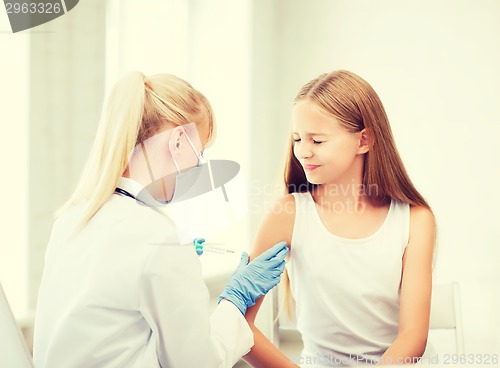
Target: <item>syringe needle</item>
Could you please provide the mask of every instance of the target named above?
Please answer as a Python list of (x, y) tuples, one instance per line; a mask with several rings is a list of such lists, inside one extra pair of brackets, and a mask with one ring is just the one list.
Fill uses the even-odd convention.
[[(215, 253), (220, 254), (227, 254), (236, 253), (232, 250), (226, 249), (224, 248), (216, 247), (208, 245), (208, 246), (204, 244), (202, 248), (203, 250), (203, 251)], [(211, 243), (206, 243), (209, 244)]]

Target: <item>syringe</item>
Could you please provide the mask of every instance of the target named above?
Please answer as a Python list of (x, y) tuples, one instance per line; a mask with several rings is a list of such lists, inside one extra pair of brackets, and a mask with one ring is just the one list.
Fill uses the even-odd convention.
[(206, 243), (202, 246), (202, 250), (205, 252), (210, 252), (220, 254), (229, 254), (236, 253), (233, 251), (228, 249), (217, 247), (215, 247), (211, 245), (213, 243)]
[(204, 238), (195, 238), (193, 241), (194, 246), (195, 244), (195, 249), (198, 255), (202, 255), (205, 251), (206, 252), (221, 254), (228, 254), (235, 253), (234, 251), (224, 248), (216, 246), (219, 245), (224, 245), (224, 243), (219, 243), (207, 242), (206, 243)]

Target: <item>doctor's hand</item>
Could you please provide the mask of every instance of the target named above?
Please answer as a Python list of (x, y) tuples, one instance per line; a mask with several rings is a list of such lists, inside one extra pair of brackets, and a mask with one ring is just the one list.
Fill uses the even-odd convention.
[(289, 250), (286, 246), (286, 242), (282, 241), (266, 251), (257, 257), (249, 263), (249, 255), (245, 252), (243, 252), (240, 263), (227, 284), (218, 301), (225, 299), (231, 302), (245, 315), (247, 307), (253, 306), (258, 298), (264, 295), (275, 286), (279, 283), (281, 275), (285, 266), (285, 258)]

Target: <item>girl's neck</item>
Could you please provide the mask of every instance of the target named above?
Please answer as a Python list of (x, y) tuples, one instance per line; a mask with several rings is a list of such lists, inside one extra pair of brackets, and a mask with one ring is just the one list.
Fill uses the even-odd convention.
[(312, 193), (316, 203), (322, 206), (327, 206), (333, 208), (341, 206), (354, 209), (356, 211), (366, 207), (369, 202), (369, 198), (365, 192), (365, 189), (361, 179), (356, 177), (351, 177), (351, 179), (346, 179), (332, 183), (319, 185)]

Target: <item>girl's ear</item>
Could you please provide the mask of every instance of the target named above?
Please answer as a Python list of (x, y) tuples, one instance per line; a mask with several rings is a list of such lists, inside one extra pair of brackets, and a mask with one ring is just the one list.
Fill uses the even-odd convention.
[(184, 129), (180, 126), (176, 126), (173, 130), (168, 143), (169, 145), (169, 150), (172, 156), (174, 156), (174, 157), (179, 155), (181, 151), (181, 146), (182, 142), (181, 142), (185, 133)]
[(359, 154), (363, 154), (369, 151), (372, 145), (373, 139), (372, 141), (372, 136), (371, 131), (369, 128), (365, 128), (359, 132), (359, 143), (358, 152)]

